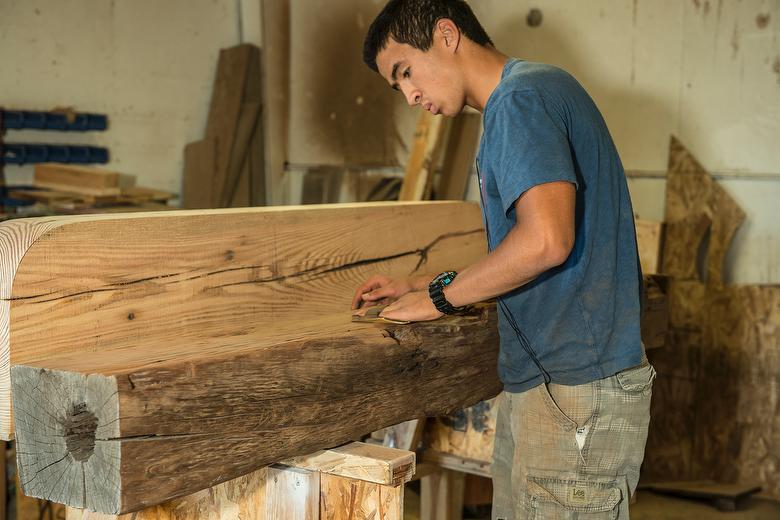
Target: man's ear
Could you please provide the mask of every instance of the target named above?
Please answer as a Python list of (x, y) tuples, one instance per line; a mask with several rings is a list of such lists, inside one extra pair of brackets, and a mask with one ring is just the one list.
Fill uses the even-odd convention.
[(447, 48), (453, 51), (457, 50), (459, 45), (461, 36), (460, 31), (456, 24), (451, 19), (443, 18), (436, 21), (436, 30), (437, 34), (442, 40), (446, 48)]

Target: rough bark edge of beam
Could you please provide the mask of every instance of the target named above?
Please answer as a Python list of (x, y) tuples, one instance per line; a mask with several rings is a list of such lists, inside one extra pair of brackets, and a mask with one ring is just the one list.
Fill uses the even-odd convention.
[[(26, 495), (97, 511), (118, 513), (121, 508), (120, 470), (121, 460), (119, 437), (119, 405), (116, 379), (111, 377), (77, 374), (19, 365), (11, 369), (19, 478), (22, 491)], [(49, 396), (55, 396), (56, 401), (49, 400)]]

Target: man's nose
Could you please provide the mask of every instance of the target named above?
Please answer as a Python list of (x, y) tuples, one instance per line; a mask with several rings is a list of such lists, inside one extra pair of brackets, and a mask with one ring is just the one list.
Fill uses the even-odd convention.
[(416, 90), (411, 90), (406, 95), (407, 101), (410, 106), (413, 106), (419, 104), (421, 99), (421, 94)]

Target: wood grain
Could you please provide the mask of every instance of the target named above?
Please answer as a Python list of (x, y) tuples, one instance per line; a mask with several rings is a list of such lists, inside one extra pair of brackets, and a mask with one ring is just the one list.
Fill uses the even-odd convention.
[[(26, 494), (108, 513), (129, 512), (205, 488), (277, 461), (345, 441), (384, 426), (413, 418), (443, 414), (497, 394), (500, 388), (496, 373), (498, 342), (494, 308), (486, 307), (478, 315), (443, 319), (437, 322), (378, 327), (347, 323), (342, 334), (330, 332), (265, 348), (242, 349), (216, 356), (159, 362), (141, 349), (44, 360), (36, 364), (13, 366), (12, 371), (20, 475)], [(63, 474), (69, 484), (55, 485)]]
[(463, 504), (465, 481), (465, 473), (446, 469), (442, 469), (421, 479), (421, 520), (460, 520), (463, 516)]
[(403, 486), (388, 486), (326, 474), (321, 474), (321, 485), (320, 520), (401, 520), (403, 516)]
[(466, 459), (483, 462), (489, 464), (492, 460), (496, 421), (496, 399), (491, 399), (455, 413), (430, 420), (426, 432), (426, 449)]
[(307, 334), (300, 325), (302, 301), (313, 302), (306, 312), (309, 320), (347, 312), (353, 291), (367, 277), (378, 272), (396, 276), (461, 268), (479, 259), (485, 251), (480, 210), (475, 204), (439, 202), (435, 203), (384, 203), (198, 211), (179, 211), (16, 220), (0, 226), (0, 436), (11, 435), (9, 364), (40, 360), (56, 354), (87, 353), (144, 347), (164, 361), (197, 348), (205, 351), (236, 347), (236, 341), (254, 347), (258, 335), (269, 344)]
[[(744, 218), (744, 213), (678, 140), (673, 139), (670, 154), (670, 180), (667, 184), (667, 234), (664, 255), (664, 271), (673, 276), (667, 287), (671, 326), (666, 348), (649, 351), (647, 355), (659, 373), (653, 391), (650, 428), (642, 479), (659, 480), (690, 480), (711, 479), (726, 483), (758, 481), (769, 496), (780, 498), (780, 454), (776, 435), (780, 413), (777, 396), (780, 370), (780, 286), (723, 285), (722, 262), (734, 233)], [(705, 257), (703, 277), (697, 271), (697, 259)], [(700, 248), (699, 243), (709, 227), (710, 241)]]
[[(11, 238), (14, 230), (30, 228), (8, 245), (13, 286), (6, 288), (9, 317), (5, 352), (19, 371), (18, 417), (24, 417), (17, 429), (20, 443), (32, 442), (40, 434), (60, 436), (43, 454), (31, 450), (25, 489), (36, 495), (76, 496), (75, 503), (90, 500), (93, 508), (113, 513), (141, 507), (200, 489), (283, 458), (338, 444), (365, 432), (412, 418), (439, 414), (497, 393), (494, 312), (395, 331), (352, 323), (347, 309), (355, 286), (373, 272), (401, 275), (467, 265), (485, 254), (478, 207), (463, 203), (424, 203), (180, 212), (22, 221), (2, 229)], [(81, 448), (68, 447), (67, 424), (81, 416), (84, 403), (94, 416), (100, 443), (83, 449), (85, 463), (74, 463), (73, 453), (83, 453)], [(57, 470), (83, 475), (67, 481), (73, 486), (51, 486)], [(59, 410), (39, 420), (35, 414), (51, 405)], [(92, 485), (110, 487), (105, 493), (92, 491)], [(48, 381), (43, 387), (34, 380), (40, 376)], [(187, 473), (186, 482), (175, 477)]]
[(401, 449), (396, 449), (356, 442), (339, 447), (321, 451), (302, 457), (295, 457), (283, 461), (285, 465), (324, 473), (389, 486), (398, 486), (410, 481), (415, 472), (415, 457), (414, 452)]

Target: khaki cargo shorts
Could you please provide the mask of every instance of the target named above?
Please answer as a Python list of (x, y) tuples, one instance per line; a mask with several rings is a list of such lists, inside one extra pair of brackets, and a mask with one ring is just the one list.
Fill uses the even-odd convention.
[(610, 377), (577, 386), (543, 384), (522, 393), (503, 392), (499, 397), (497, 424), (492, 470), (494, 489), (492, 520), (629, 519), (628, 504), (637, 484), (647, 438), (652, 384), (656, 374), (654, 368), (646, 362)]

